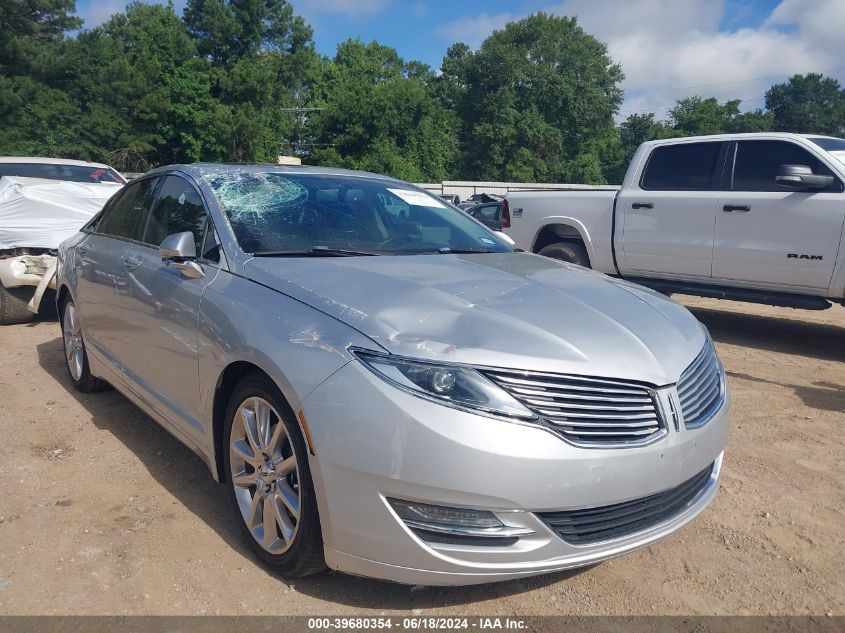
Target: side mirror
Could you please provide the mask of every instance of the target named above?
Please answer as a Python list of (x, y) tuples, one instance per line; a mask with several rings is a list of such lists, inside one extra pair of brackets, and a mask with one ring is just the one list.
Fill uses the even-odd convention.
[(197, 255), (194, 237), (191, 232), (180, 232), (168, 236), (164, 239), (159, 248), (160, 256), (168, 267), (180, 270), (183, 276), (187, 278), (200, 278), (204, 276), (203, 268), (196, 262)]
[(833, 176), (814, 174), (809, 166), (805, 165), (791, 165), (785, 164), (780, 166), (775, 181), (778, 185), (797, 190), (817, 190), (824, 189), (833, 184), (834, 180)]

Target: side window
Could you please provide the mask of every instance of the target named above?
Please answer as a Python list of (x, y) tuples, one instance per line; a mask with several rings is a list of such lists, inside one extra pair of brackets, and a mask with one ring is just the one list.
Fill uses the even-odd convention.
[(157, 246), (169, 235), (176, 233), (188, 231), (193, 233), (198, 254), (202, 252), (202, 242), (204, 235), (206, 220), (206, 215), (200, 195), (188, 181), (178, 176), (167, 176), (156, 198), (156, 203), (149, 221), (144, 242)]
[(220, 245), (211, 222), (207, 222), (202, 248), (199, 252), (199, 258), (216, 263), (220, 263)]
[(714, 172), (721, 148), (721, 142), (710, 142), (706, 143), (689, 143), (657, 147), (650, 156), (641, 180), (641, 187), (646, 190), (691, 191), (711, 190)]
[(96, 226), (97, 233), (141, 242), (145, 224), (152, 200), (158, 178), (148, 178), (126, 186), (122, 191)]
[(477, 219), (482, 220), (494, 221), (497, 220), (499, 205), (485, 205), (479, 208), (473, 214)]
[[(737, 146), (737, 150), (734, 165), (732, 191), (756, 191), (783, 192), (789, 190), (776, 184), (775, 179), (781, 164), (796, 164), (809, 166), (816, 175), (835, 175), (819, 159), (803, 148), (793, 143), (782, 141), (740, 141)], [(842, 183), (837, 178), (829, 190), (842, 192)]]

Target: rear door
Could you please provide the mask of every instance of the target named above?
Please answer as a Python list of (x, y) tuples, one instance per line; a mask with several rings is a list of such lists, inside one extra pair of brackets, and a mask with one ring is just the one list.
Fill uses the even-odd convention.
[(86, 344), (90, 352), (97, 355), (116, 371), (120, 372), (122, 362), (119, 353), (123, 333), (118, 320), (116, 297), (118, 263), (123, 256), (142, 235), (146, 220), (146, 214), (158, 183), (159, 178), (147, 178), (129, 184), (110, 201), (101, 218), (88, 236), (76, 249), (77, 283), (74, 299), (80, 314)]
[(622, 272), (655, 276), (709, 280), (711, 273), (714, 227), (718, 197), (717, 189), (721, 179), (728, 142), (710, 141), (706, 142), (682, 142), (654, 147), (648, 159), (639, 182), (632, 188), (622, 190), (617, 201), (617, 213), (623, 214), (620, 265)]
[[(177, 175), (168, 175), (158, 191), (142, 243), (135, 244), (121, 259), (117, 268), (120, 281), (117, 303), (120, 322), (125, 334), (122, 344), (123, 367), (127, 385), (186, 435), (200, 435), (203, 431), (199, 411), (198, 332), (200, 303), (204, 289), (213, 280), (219, 269), (221, 255), (200, 194), (189, 181)], [(168, 235), (186, 231), (193, 233), (200, 265), (205, 273), (201, 278), (187, 278), (178, 270), (167, 265), (159, 255), (159, 245)]]
[[(713, 257), (713, 278), (721, 280), (816, 292), (827, 289), (830, 283), (845, 219), (845, 197), (842, 180), (817, 156), (795, 142), (784, 140), (740, 140), (731, 147), (729, 162), (732, 167), (719, 198)], [(809, 166), (816, 174), (835, 175), (834, 184), (822, 191), (796, 191), (779, 186), (774, 180), (782, 164)]]

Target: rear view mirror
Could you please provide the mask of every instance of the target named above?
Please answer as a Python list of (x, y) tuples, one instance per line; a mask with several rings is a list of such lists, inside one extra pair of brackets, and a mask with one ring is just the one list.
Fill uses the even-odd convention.
[(817, 190), (824, 189), (833, 184), (834, 180), (833, 176), (814, 174), (809, 166), (805, 165), (789, 165), (785, 164), (780, 166), (775, 181), (778, 185), (797, 190)]
[(159, 250), (162, 260), (166, 262), (168, 267), (180, 270), (183, 276), (189, 278), (199, 278), (204, 276), (204, 272), (201, 266), (195, 261), (197, 257), (196, 247), (194, 236), (191, 232), (182, 232), (168, 235), (161, 243)]

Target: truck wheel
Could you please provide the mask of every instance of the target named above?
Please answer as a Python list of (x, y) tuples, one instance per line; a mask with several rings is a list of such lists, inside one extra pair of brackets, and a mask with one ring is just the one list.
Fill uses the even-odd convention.
[(587, 268), (591, 268), (588, 254), (583, 244), (574, 242), (560, 242), (548, 245), (541, 249), (538, 254), (544, 256), (564, 261), (582, 266)]
[(35, 292), (35, 287), (27, 286), (11, 288), (7, 288), (0, 282), (0, 325), (6, 325), (26, 323), (32, 321), (36, 315), (28, 309), (27, 305), (32, 298)]

